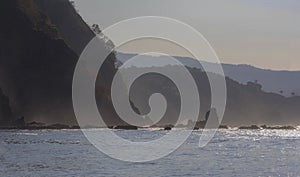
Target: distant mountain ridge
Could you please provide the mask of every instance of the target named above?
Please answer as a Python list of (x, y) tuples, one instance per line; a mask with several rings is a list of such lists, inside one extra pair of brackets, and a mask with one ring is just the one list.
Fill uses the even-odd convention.
[(245, 84), (246, 82), (251, 81), (256, 81), (261, 84), (262, 84), (264, 90), (268, 92), (278, 93), (288, 97), (291, 96), (296, 95), (300, 95), (300, 71), (279, 71), (262, 69), (258, 68), (248, 65), (242, 65), (222, 64), (226, 76)]
[[(249, 65), (239, 64), (241, 65), (227, 64), (222, 64), (223, 70), (224, 70), (224, 74), (232, 79), (237, 81), (243, 84), (247, 84), (247, 82), (256, 82), (260, 83), (263, 87), (262, 89), (267, 92), (277, 93), (288, 97), (295, 95), (300, 95), (300, 71), (280, 71), (264, 69), (259, 68)], [(186, 57), (175, 57), (185, 65), (191, 68), (202, 68), (198, 61), (192, 58)], [(134, 56), (135, 54), (118, 53), (117, 57), (122, 63)], [(146, 56), (154, 59), (160, 57), (152, 56)], [(214, 65), (215, 64), (202, 61), (207, 64)]]
[[(253, 124), (260, 125), (300, 125), (300, 108), (300, 96), (287, 97), (274, 93), (268, 93), (263, 91), (260, 84), (253, 82), (249, 82), (246, 84), (241, 84), (227, 77), (226, 79), (227, 91), (227, 99), (226, 108), (223, 121), (222, 123), (230, 126), (253, 125)], [(181, 107), (180, 94), (176, 86), (170, 79), (161, 75), (153, 73), (148, 73), (138, 78), (131, 87), (130, 93), (130, 97), (133, 102), (141, 112), (141, 113), (146, 114), (151, 110), (148, 104), (149, 97), (155, 93), (160, 93), (164, 95), (168, 106), (167, 110), (163, 118), (159, 123), (159, 125), (167, 125), (176, 123)], [(200, 98), (200, 107), (198, 120), (205, 120), (205, 115), (211, 108), (211, 91), (209, 82), (207, 77), (207, 73), (198, 68), (193, 68), (187, 67), (193, 77), (198, 87), (198, 91)], [(174, 73), (179, 70), (180, 66), (168, 65), (159, 69), (169, 73)], [(125, 68), (132, 73), (139, 73), (145, 68), (133, 67), (131, 68)], [(220, 77), (219, 75), (213, 74), (210, 73), (210, 77)], [(184, 115), (186, 121), (189, 120), (189, 115)], [(153, 70), (158, 70), (158, 67), (152, 67)], [(147, 69), (151, 70), (151, 67)]]

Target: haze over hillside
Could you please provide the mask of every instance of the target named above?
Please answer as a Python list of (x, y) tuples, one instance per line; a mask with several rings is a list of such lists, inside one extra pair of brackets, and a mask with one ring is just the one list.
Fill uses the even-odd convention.
[[(240, 65), (226, 64), (222, 64), (223, 70), (224, 70), (224, 74), (232, 79), (237, 81), (243, 84), (247, 84), (247, 82), (258, 82), (263, 86), (263, 90), (267, 92), (271, 92), (280, 94), (288, 97), (296, 95), (300, 95), (300, 71), (280, 71), (265, 69), (257, 68), (250, 65)], [(186, 57), (175, 57), (184, 64), (189, 67), (194, 68), (202, 68), (198, 61), (192, 58)], [(134, 56), (134, 54), (118, 53), (117, 57), (122, 63)], [(161, 57), (153, 56), (145, 56), (151, 59), (158, 59)], [(213, 67), (214, 63), (208, 63)], [(207, 64), (207, 62), (203, 61), (204, 62)]]
[[(287, 98), (278, 94), (272, 93), (267, 93), (261, 90), (261, 85), (253, 82), (250, 82), (246, 85), (241, 84), (227, 77), (226, 79), (227, 91), (227, 103), (223, 123), (230, 126), (249, 125), (256, 124), (279, 125), (291, 124), (296, 125), (300, 124), (299, 116), (300, 112), (299, 108), (300, 104), (300, 97), (293, 97)], [(180, 94), (173, 82), (169, 79), (158, 74), (149, 73), (137, 79), (131, 88), (131, 99), (138, 109), (144, 114), (149, 112), (150, 110), (148, 103), (150, 95), (158, 92), (164, 95), (168, 104), (168, 110), (159, 124), (164, 125), (176, 122), (180, 109)], [(207, 74), (196, 68), (188, 68), (194, 78), (198, 88), (201, 103), (198, 120), (204, 120), (206, 112), (211, 109), (211, 89), (208, 81)], [(174, 66), (169, 65), (160, 68), (167, 72), (177, 72), (179, 66)], [(144, 68), (130, 68), (128, 72), (137, 73)], [(210, 74), (211, 77), (221, 77), (214, 74)], [(186, 120), (189, 120), (189, 116), (185, 115)]]

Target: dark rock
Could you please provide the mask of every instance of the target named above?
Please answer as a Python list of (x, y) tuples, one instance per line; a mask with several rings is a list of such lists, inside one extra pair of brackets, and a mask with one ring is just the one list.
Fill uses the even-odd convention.
[(14, 121), (13, 125), (15, 125), (19, 127), (24, 127), (25, 125), (25, 119), (23, 115), (22, 117), (18, 118)]
[(248, 129), (253, 130), (262, 129), (258, 126), (256, 125), (252, 125), (250, 126), (243, 126), (238, 128), (241, 129)]
[(70, 129), (70, 126), (61, 124), (52, 124), (54, 125), (50, 125), (45, 128), (47, 129)]
[(123, 126), (113, 126), (113, 129), (127, 130), (136, 130), (139, 128), (137, 126), (127, 125)]
[(197, 123), (196, 121), (195, 128), (200, 129), (204, 129), (206, 124), (206, 121), (198, 121)]
[(80, 126), (76, 125), (72, 126), (71, 125), (70, 129), (81, 129)]
[(164, 130), (172, 130), (172, 127), (168, 127), (170, 126), (166, 127), (165, 126)]
[(264, 125), (260, 127), (264, 129), (277, 130), (295, 130), (296, 128), (292, 126), (268, 126)]
[(260, 127), (263, 129), (268, 129), (268, 126), (264, 125)]
[(295, 130), (296, 128), (292, 126), (282, 126), (277, 128), (280, 130)]
[(45, 123), (43, 123), (32, 121), (34, 122), (27, 123), (26, 126), (33, 126), (40, 127), (45, 126)]
[(0, 125), (7, 125), (11, 124), (12, 115), (12, 111), (9, 104), (9, 100), (7, 96), (3, 94), (1, 87), (0, 90)]
[(219, 128), (222, 129), (228, 129), (230, 128), (226, 125), (220, 125)]

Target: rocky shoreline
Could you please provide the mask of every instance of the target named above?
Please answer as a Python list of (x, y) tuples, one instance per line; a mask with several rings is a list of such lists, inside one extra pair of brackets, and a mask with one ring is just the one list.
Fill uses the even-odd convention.
[(249, 126), (243, 126), (238, 128), (241, 130), (245, 129), (244, 130), (248, 129), (253, 130), (265, 129), (270, 130), (293, 130), (297, 129), (296, 127), (288, 125), (289, 126), (270, 126), (264, 125), (260, 126), (256, 125), (253, 125)]
[[(70, 126), (70, 125), (59, 124), (55, 124), (47, 125), (43, 123), (33, 122), (22, 125), (6, 126), (0, 126), (0, 130), (18, 130), (16, 129), (23, 130), (42, 130), (47, 129), (52, 130), (73, 129), (80, 129), (79, 125), (74, 125)], [(260, 126), (256, 125), (253, 125), (249, 126), (241, 126), (234, 129), (243, 130), (296, 130), (297, 128), (298, 127), (288, 125), (276, 126), (272, 126), (262, 125)], [(114, 129), (119, 130), (131, 130), (146, 129), (148, 128), (128, 125), (116, 125), (118, 126), (100, 127), (83, 127), (83, 129), (102, 128)], [(186, 126), (175, 127), (171, 125), (167, 125), (165, 126), (155, 126), (149, 127), (149, 129), (153, 129), (157, 128), (159, 130), (170, 130), (178, 128), (186, 129), (192, 129), (190, 128)], [(220, 125), (219, 129), (231, 129), (229, 126), (225, 125)], [(192, 128), (194, 130), (200, 130), (204, 129), (204, 125), (200, 127), (196, 127)]]

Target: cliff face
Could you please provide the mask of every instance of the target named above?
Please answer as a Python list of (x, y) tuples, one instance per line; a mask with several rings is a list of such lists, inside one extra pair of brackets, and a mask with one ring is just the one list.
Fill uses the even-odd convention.
[(63, 39), (58, 33), (56, 26), (42, 13), (38, 9), (32, 0), (4, 0), (1, 5), (4, 10), (1, 10), (1, 22), (5, 25), (0, 29), (1, 41), (0, 45), (1, 49), (0, 58), (1, 82), (0, 84), (8, 95), (12, 108), (16, 116), (24, 115), (29, 120), (46, 120), (57, 119), (57, 121), (69, 121), (73, 123), (72, 117), (71, 92), (72, 71), (76, 63), (77, 56), (68, 46)]
[[(69, 0), (34, 0), (35, 3), (40, 10), (47, 15), (53, 24), (57, 27), (58, 33), (62, 36), (65, 41), (75, 53), (79, 56), (85, 47), (91, 39), (95, 37), (95, 35), (81, 17), (76, 11), (72, 5)], [(101, 69), (100, 74), (101, 83), (106, 83), (103, 85), (109, 86), (112, 79), (116, 70), (114, 66), (116, 59), (115, 55), (112, 53), (106, 60)], [(103, 43), (103, 48), (107, 47), (104, 41)]]
[(12, 116), (11, 107), (10, 109), (9, 101), (7, 97), (7, 96), (4, 95), (1, 89), (0, 90), (0, 125), (6, 125), (10, 123)]
[[(84, 21), (76, 11), (72, 5), (69, 0), (34, 0), (34, 1), (39, 9), (48, 16), (51, 21), (57, 28), (59, 34), (63, 37), (65, 41), (75, 53), (79, 56), (85, 47), (91, 39), (95, 37), (95, 35)], [(111, 83), (114, 76), (116, 72), (115, 64), (116, 58), (114, 53), (111, 53), (106, 59), (101, 68), (98, 77), (96, 85), (96, 96), (99, 109), (104, 118), (108, 118), (104, 121), (110, 125), (114, 125), (118, 124), (123, 123), (119, 118), (116, 113), (113, 107), (110, 95), (111, 93)], [(107, 48), (107, 50), (111, 50), (107, 46), (107, 45), (103, 40), (103, 48)]]
[[(89, 40), (94, 36), (67, 0), (41, 1), (38, 7), (33, 0), (2, 0), (1, 5), (0, 18), (2, 25), (0, 29), (0, 86), (8, 96), (12, 110), (15, 116), (25, 116), (25, 121), (40, 121), (48, 123), (53, 123), (76, 124), (76, 120), (74, 116), (72, 104), (72, 81), (74, 69), (78, 59), (78, 55)], [(99, 76), (97, 88), (102, 88), (103, 92), (98, 92), (97, 96), (100, 102), (106, 109), (107, 115), (111, 120), (118, 119), (113, 111), (110, 96), (110, 82), (115, 72), (114, 64), (115, 58), (112, 53), (103, 66)], [(54, 8), (60, 16), (56, 18), (54, 15)], [(50, 7), (47, 11), (48, 2)], [(105, 47), (105, 42), (102, 46)]]

